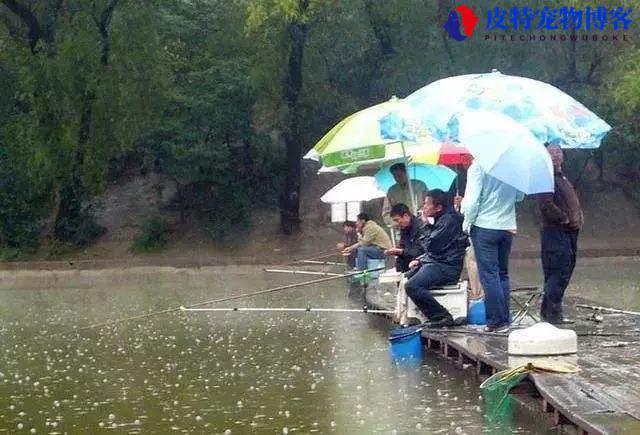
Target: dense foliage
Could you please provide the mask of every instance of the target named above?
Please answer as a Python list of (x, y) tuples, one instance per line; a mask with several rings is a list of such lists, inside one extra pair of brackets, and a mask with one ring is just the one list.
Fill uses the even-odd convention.
[[(640, 54), (635, 43), (590, 42), (499, 42), (474, 38), (460, 43), (448, 38), (441, 25), (457, 2), (445, 0), (8, 0), (0, 0), (0, 247), (14, 250), (34, 248), (45, 235), (74, 245), (86, 245), (103, 232), (93, 219), (93, 199), (131, 163), (172, 177), (177, 184), (176, 202), (184, 214), (194, 212), (207, 217), (214, 238), (227, 233), (233, 225), (248, 223), (253, 202), (282, 209), (283, 232), (296, 232), (299, 224), (300, 157), (333, 123), (351, 112), (396, 95), (403, 96), (433, 80), (450, 75), (498, 69), (509, 74), (523, 75), (550, 82), (576, 96), (615, 127), (603, 147), (593, 158), (602, 171), (607, 164), (636, 185), (640, 174), (639, 118), (640, 98)], [(489, 8), (515, 4), (508, 1), (474, 2), (480, 15)], [(623, 5), (629, 1), (604, 1), (609, 6)], [(564, 4), (580, 7), (587, 3), (573, 0)], [(544, 7), (543, 1), (531, 1), (529, 7)]]

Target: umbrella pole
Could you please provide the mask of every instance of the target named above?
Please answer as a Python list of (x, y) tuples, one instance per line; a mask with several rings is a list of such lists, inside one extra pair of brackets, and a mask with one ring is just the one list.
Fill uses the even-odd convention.
[(404, 141), (400, 142), (404, 160), (406, 170), (407, 174), (409, 190), (411, 201), (411, 205), (413, 215), (417, 214), (417, 208), (413, 190), (412, 181), (409, 170), (409, 164), (404, 145)]

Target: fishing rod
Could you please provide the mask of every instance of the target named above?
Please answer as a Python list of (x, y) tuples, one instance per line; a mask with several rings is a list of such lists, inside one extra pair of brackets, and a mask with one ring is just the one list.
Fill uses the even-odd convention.
[[(378, 271), (385, 270), (383, 266), (382, 268), (371, 269), (351, 272), (337, 276), (333, 276), (281, 286), (238, 295), (215, 299), (194, 304), (189, 305), (184, 308), (195, 308), (205, 305), (233, 300), (275, 292), (293, 288), (326, 282), (341, 278), (346, 278)], [(64, 335), (97, 328), (126, 322), (134, 320), (138, 320), (160, 315), (181, 311), (183, 307), (179, 307), (169, 308), (155, 312), (147, 313), (110, 321), (103, 322), (86, 326), (61, 333), (52, 334), (51, 336)]]
[(279, 273), (300, 274), (312, 275), (335, 276), (343, 276), (343, 274), (342, 274), (327, 272), (312, 271), (298, 270), (276, 269), (264, 269), (265, 272)]
[(291, 264), (305, 262), (322, 259), (333, 256), (338, 255), (338, 251), (336, 247), (332, 249), (327, 251), (323, 251), (311, 257), (303, 259), (295, 259), (288, 264)]
[(224, 308), (192, 308), (180, 307), (181, 311), (188, 312), (267, 312), (318, 312), (341, 313), (360, 313), (383, 314), (393, 314), (395, 311), (389, 310), (368, 309), (366, 306), (360, 309), (325, 308), (314, 308), (310, 307), (302, 308), (289, 308), (285, 307), (273, 308), (269, 307), (261, 308), (246, 307)]
[(343, 262), (342, 263), (338, 262), (326, 261), (306, 260), (302, 260), (297, 263), (313, 264), (316, 265), (329, 265), (344, 266), (347, 264)]
[(626, 314), (631, 315), (640, 316), (640, 312), (630, 311), (617, 309), (598, 306), (593, 306), (582, 304), (576, 304), (576, 307), (586, 309), (590, 309), (590, 310), (607, 312), (612, 313)]

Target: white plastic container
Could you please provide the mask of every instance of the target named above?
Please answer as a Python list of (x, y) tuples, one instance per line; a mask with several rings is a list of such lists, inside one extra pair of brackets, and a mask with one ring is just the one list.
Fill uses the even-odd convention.
[(534, 356), (508, 355), (508, 363), (509, 367), (513, 368), (528, 364), (528, 363), (537, 364), (543, 367), (551, 363), (568, 364), (578, 367), (578, 354), (570, 354), (568, 355), (537, 356)]
[(577, 335), (575, 331), (568, 329), (560, 329), (548, 323), (543, 322), (524, 329), (515, 330), (510, 333), (508, 339), (508, 353), (511, 355), (560, 355), (573, 354), (577, 352)]
[[(468, 286), (466, 281), (462, 281), (455, 285), (447, 286), (437, 289), (431, 290), (436, 300), (448, 310), (454, 319), (458, 317), (467, 317), (467, 288)], [(416, 318), (423, 322), (428, 320), (407, 295), (404, 287), (407, 279), (403, 277), (401, 281), (397, 295), (395, 318), (402, 324), (407, 324), (410, 318)]]

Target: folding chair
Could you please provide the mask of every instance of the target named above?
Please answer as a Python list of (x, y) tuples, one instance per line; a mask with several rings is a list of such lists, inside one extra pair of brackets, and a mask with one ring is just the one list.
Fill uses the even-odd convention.
[(517, 307), (512, 317), (512, 325), (515, 326), (521, 325), (524, 320), (528, 317), (532, 319), (536, 323), (541, 321), (540, 317), (536, 314), (538, 302), (543, 295), (543, 289), (536, 287), (519, 287), (511, 290), (510, 295), (511, 302)]

